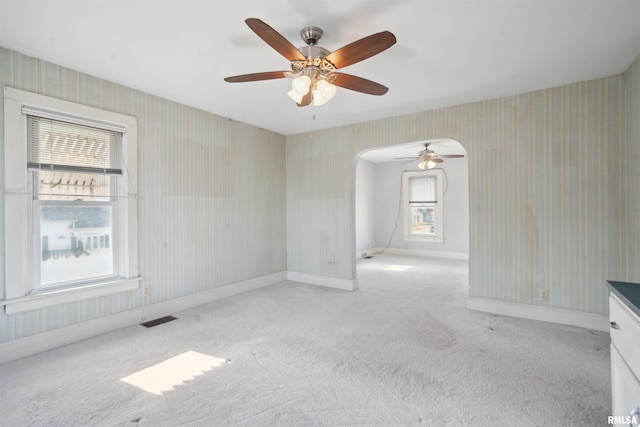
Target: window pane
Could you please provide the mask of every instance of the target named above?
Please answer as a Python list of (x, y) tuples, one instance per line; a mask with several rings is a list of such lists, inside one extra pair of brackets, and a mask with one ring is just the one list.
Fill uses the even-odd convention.
[(41, 261), (41, 286), (46, 287), (70, 281), (80, 281), (114, 274), (112, 235), (113, 227), (111, 206), (48, 205), (40, 207)]
[(436, 222), (435, 205), (430, 203), (415, 203), (411, 205), (412, 234), (423, 235), (436, 235), (436, 230), (435, 224)]
[(436, 200), (436, 178), (432, 176), (427, 176), (429, 177), (413, 178), (410, 181), (411, 188), (410, 197), (410, 201), (426, 202), (424, 201), (435, 202)]
[(34, 171), (34, 176), (37, 181), (35, 192), (36, 198), (40, 200), (94, 201), (106, 201), (115, 200), (116, 196), (116, 184), (117, 176), (100, 174), (81, 173), (56, 171)]

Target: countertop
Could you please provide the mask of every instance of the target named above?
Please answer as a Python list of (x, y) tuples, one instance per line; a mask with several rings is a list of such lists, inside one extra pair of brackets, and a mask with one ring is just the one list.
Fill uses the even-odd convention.
[(611, 292), (615, 295), (631, 310), (638, 316), (640, 317), (640, 284), (636, 283), (621, 282), (615, 281), (607, 281), (607, 286)]

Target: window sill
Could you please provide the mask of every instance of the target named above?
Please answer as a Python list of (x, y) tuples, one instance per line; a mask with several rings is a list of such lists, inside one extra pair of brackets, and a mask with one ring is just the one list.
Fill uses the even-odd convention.
[(113, 294), (138, 289), (139, 285), (140, 277), (116, 280), (112, 281), (78, 287), (63, 289), (59, 289), (7, 300), (0, 301), (0, 305), (4, 305), (6, 315), (12, 315), (42, 308), (74, 302)]
[(412, 241), (428, 243), (443, 243), (444, 239), (440, 236), (423, 236), (411, 235), (407, 235), (403, 237), (405, 241)]

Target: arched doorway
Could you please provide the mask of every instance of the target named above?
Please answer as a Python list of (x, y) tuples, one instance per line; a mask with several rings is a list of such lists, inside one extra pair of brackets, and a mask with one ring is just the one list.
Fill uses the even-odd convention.
[[(357, 157), (355, 179), (355, 254), (356, 260), (382, 252), (395, 254), (417, 256), (431, 256), (469, 260), (469, 190), (467, 153), (461, 143), (450, 139), (435, 139), (373, 149), (359, 153)], [(440, 188), (440, 193), (432, 205), (416, 204), (425, 200), (408, 200), (411, 192), (409, 186), (414, 178), (419, 179), (423, 176), (437, 176), (433, 181), (434, 189)], [(463, 155), (464, 157), (444, 158), (431, 169), (420, 169), (418, 153), (425, 149), (424, 143), (429, 143), (428, 149), (440, 155)], [(440, 228), (441, 238), (431, 238), (428, 232), (422, 235), (418, 232), (413, 234), (412, 227), (415, 223), (434, 232), (437, 223)], [(439, 212), (438, 218), (433, 217), (435, 212)]]

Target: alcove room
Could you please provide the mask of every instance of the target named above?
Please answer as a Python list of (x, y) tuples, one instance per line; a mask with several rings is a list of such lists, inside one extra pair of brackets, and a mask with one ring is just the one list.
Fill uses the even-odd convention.
[(2, 198), (0, 285), (0, 425), (94, 425), (284, 425), (640, 425), (640, 293), (640, 168), (640, 0), (469, 1), (441, 0), (128, 1), (0, 1), (0, 127)]

